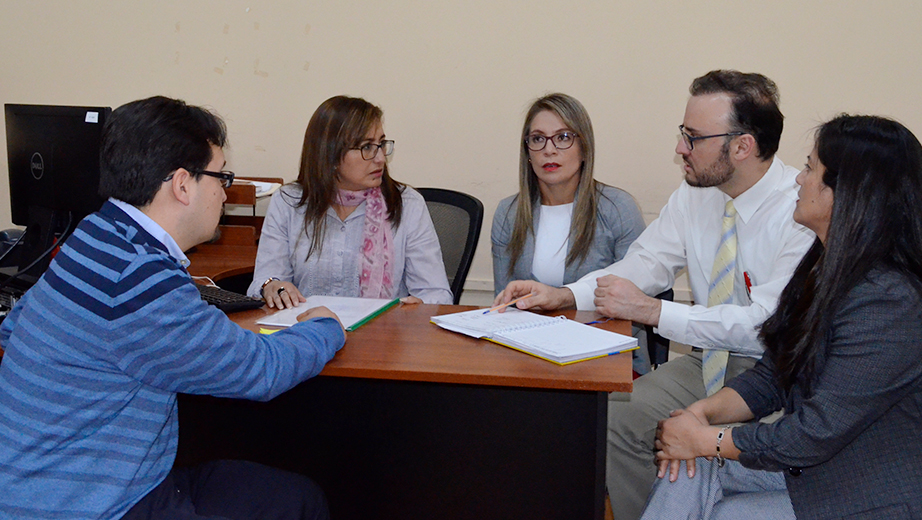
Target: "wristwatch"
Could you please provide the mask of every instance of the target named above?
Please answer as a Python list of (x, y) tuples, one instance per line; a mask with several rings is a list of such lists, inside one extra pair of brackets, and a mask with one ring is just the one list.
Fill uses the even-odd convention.
[(263, 293), (266, 286), (273, 281), (280, 281), (280, 279), (276, 277), (271, 277), (264, 281), (261, 286), (260, 293), (264, 298), (265, 298)]

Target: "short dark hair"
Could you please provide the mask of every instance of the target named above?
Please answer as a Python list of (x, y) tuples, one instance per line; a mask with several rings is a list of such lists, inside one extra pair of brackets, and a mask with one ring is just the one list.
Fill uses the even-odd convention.
[(730, 132), (738, 131), (750, 134), (755, 138), (759, 150), (758, 157), (764, 160), (772, 157), (777, 152), (783, 128), (784, 117), (779, 108), (780, 98), (776, 84), (764, 75), (756, 73), (744, 73), (734, 70), (714, 70), (694, 80), (689, 89), (692, 96), (726, 93), (733, 98), (733, 111), (730, 122)]
[[(211, 146), (224, 147), (227, 141), (225, 124), (219, 116), (204, 108), (188, 105), (184, 101), (160, 96), (130, 102), (114, 110), (106, 124), (102, 139), (100, 155), (100, 196), (111, 197), (139, 207), (145, 206), (152, 202), (164, 179), (177, 169), (184, 168), (192, 172), (204, 169), (213, 158)], [(202, 175), (193, 173), (196, 179)]]

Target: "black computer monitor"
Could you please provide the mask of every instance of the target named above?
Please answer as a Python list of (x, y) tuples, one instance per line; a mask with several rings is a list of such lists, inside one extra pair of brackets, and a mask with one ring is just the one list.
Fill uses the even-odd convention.
[(36, 278), (46, 269), (51, 255), (41, 256), (69, 234), (83, 217), (99, 209), (105, 200), (98, 195), (100, 142), (104, 125), (111, 111), (110, 107), (90, 107), (5, 104), (5, 113), (10, 192), (10, 205), (13, 223), (27, 228), (17, 255), (20, 270), (37, 261), (28, 274)]

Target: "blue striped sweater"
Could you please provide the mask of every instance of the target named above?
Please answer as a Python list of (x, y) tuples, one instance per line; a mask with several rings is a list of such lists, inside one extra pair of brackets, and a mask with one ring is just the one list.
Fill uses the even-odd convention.
[(48, 271), (17, 305), (0, 327), (0, 342), (6, 352), (0, 367), (0, 518), (85, 519), (118, 518), (166, 477), (174, 461), (178, 437), (176, 392), (268, 400), (321, 371), (345, 340), (336, 320), (326, 318), (303, 323), (271, 336), (256, 335), (232, 323), (222, 312), (204, 303), (187, 272), (167, 253), (164, 246), (108, 201), (100, 211), (84, 219), (53, 261)]

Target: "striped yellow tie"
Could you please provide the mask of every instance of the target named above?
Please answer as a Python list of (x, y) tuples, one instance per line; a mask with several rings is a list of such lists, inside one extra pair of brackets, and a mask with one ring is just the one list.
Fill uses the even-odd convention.
[[(714, 261), (708, 295), (708, 307), (733, 303), (733, 290), (736, 266), (737, 249), (736, 210), (731, 199), (726, 203), (722, 226), (722, 233), (719, 247)], [(702, 357), (704, 386), (709, 396), (722, 388), (724, 384), (729, 353), (724, 350), (705, 350)]]

